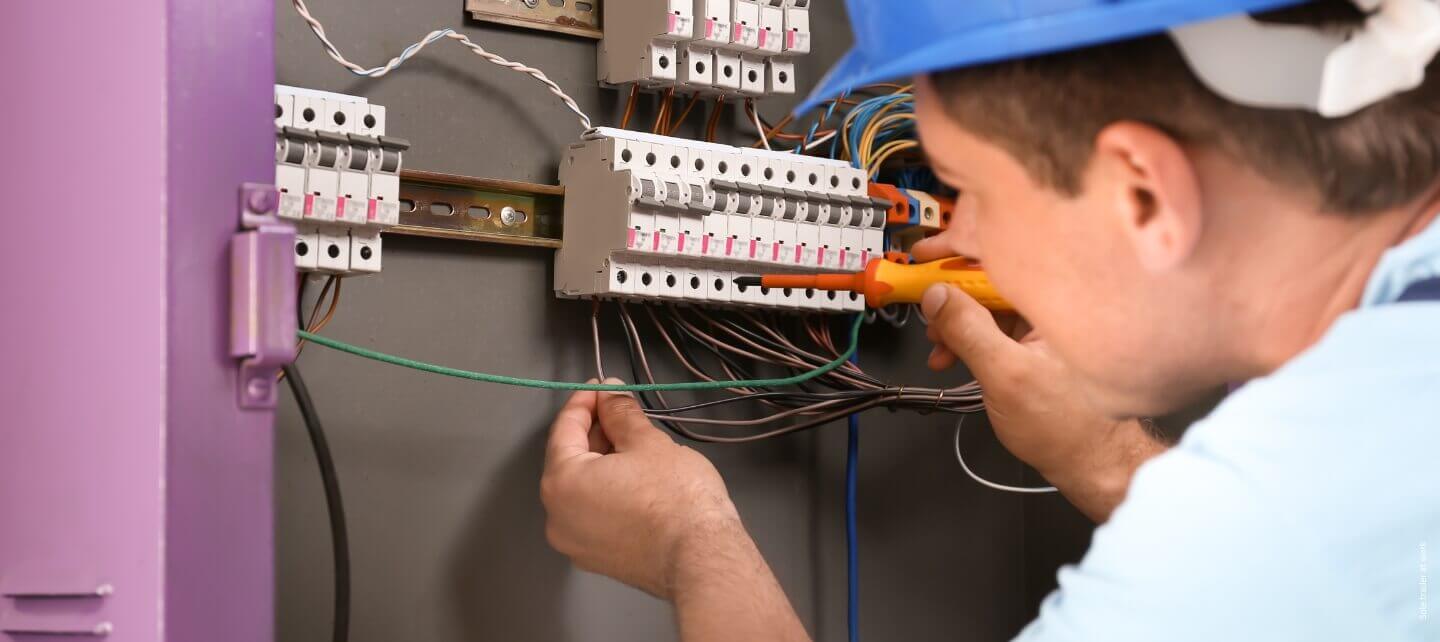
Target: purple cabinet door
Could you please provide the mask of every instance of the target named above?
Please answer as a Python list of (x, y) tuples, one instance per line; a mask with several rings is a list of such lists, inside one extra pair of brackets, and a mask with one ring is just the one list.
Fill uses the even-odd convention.
[(0, 526), (0, 641), (99, 639), (121, 642), (255, 642), (273, 639), (272, 412), (238, 408), (236, 361), (228, 356), (229, 245), (237, 223), (237, 192), (242, 182), (272, 182), (273, 3), (164, 0), (88, 3), (21, 0), (0, 7), (0, 53), (16, 63), (0, 103), (7, 134), (0, 150), (0, 190), (5, 222), (0, 231)]

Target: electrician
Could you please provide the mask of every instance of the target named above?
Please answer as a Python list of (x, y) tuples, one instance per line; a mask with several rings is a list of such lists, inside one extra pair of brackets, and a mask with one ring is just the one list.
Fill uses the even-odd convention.
[[(1426, 559), (1440, 544), (1440, 201), (1440, 66), (1429, 64), (1440, 46), (1440, 9), (1433, 0), (1335, 0), (1300, 4), (1282, 0), (847, 0), (856, 44), (799, 111), (849, 88), (914, 75), (919, 134), (937, 175), (960, 192), (955, 225), (914, 251), (921, 261), (957, 254), (982, 259), (994, 284), (1034, 329), (1016, 341), (960, 290), (935, 285), (925, 296), (934, 369), (965, 363), (984, 386), (989, 417), (1001, 441), (1101, 524), (1083, 561), (1067, 569), (1021, 640), (1438, 640), (1427, 602)], [(740, 520), (716, 468), (651, 425), (630, 396), (579, 393), (560, 411), (553, 428), (542, 485), (550, 544), (579, 564), (674, 602), (685, 640), (803, 640), (808, 636)], [(1244, 383), (1175, 445), (1153, 437), (1138, 419), (1175, 410), (1214, 388)]]

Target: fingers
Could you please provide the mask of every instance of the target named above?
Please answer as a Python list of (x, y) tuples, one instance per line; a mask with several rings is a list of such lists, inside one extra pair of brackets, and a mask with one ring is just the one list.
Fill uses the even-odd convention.
[(956, 256), (956, 252), (951, 248), (947, 238), (943, 234), (924, 239), (916, 243), (911, 249), (912, 258), (919, 263), (923, 263)]
[(933, 347), (927, 360), (927, 364), (932, 370), (939, 371), (947, 370), (955, 365), (958, 361), (957, 357), (947, 348), (942, 345), (937, 345)]
[(595, 392), (582, 391), (573, 395), (558, 413), (552, 426), (546, 452), (546, 463), (547, 467), (561, 461), (592, 453), (590, 432), (593, 426), (597, 396)]
[(922, 300), (922, 310), (929, 320), (927, 335), (945, 351), (932, 352), (929, 365), (948, 367), (957, 359), (964, 362), (974, 375), (982, 380), (1018, 363), (1025, 356), (1023, 349), (1000, 329), (991, 313), (972, 298), (953, 286), (937, 285), (927, 290)]
[[(618, 451), (636, 448), (660, 440), (669, 441), (649, 420), (633, 395), (626, 393), (606, 393), (599, 393), (597, 404), (597, 415), (605, 435)], [(623, 384), (621, 380), (613, 378), (605, 380), (606, 384)]]

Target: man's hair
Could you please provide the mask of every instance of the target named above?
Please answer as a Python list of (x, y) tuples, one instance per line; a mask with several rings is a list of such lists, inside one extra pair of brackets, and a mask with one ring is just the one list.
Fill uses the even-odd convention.
[[(1440, 178), (1440, 65), (1431, 64), (1421, 87), (1389, 98), (1343, 118), (1328, 119), (1304, 110), (1251, 108), (1232, 103), (1208, 89), (1190, 69), (1176, 44), (1164, 34), (1110, 44), (935, 74), (932, 80), (949, 114), (966, 129), (1012, 154), (1036, 181), (1072, 197), (1077, 194), (1097, 136), (1106, 126), (1119, 121), (1136, 121), (1155, 127), (1183, 143), (1213, 146), (1277, 184), (1314, 194), (1324, 210), (1348, 215), (1374, 212), (1406, 204), (1426, 194)], [(1364, 17), (1348, 0), (1328, 0), (1255, 16), (1263, 21), (1341, 28), (1360, 24)]]

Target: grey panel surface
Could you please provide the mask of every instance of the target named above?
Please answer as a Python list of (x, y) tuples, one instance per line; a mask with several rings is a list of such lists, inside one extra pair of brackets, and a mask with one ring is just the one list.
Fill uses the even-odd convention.
[[(562, 396), (549, 392), (489, 386), (406, 371), (310, 346), (299, 361), (330, 434), (350, 517), (354, 574), (353, 640), (357, 642), (513, 640), (674, 640), (669, 606), (613, 582), (575, 570), (544, 544), (538, 482), (545, 429)], [(1016, 633), (1026, 618), (1023, 499), (982, 489), (963, 476), (949, 452), (951, 419), (876, 411), (864, 415), (859, 489), (863, 634), (882, 640), (998, 640)], [(484, 371), (576, 381), (590, 377), (588, 304), (558, 301), (552, 297), (549, 251), (387, 236), (384, 274), (347, 280), (338, 317), (325, 334), (399, 354)], [(389, 131), (414, 143), (407, 161), (412, 168), (553, 184), (560, 150), (580, 133), (575, 119), (529, 77), (488, 64), (449, 42), (437, 43), (385, 79), (358, 79), (331, 62), (285, 0), (276, 0), (279, 83), (364, 95), (389, 108)], [(807, 435), (747, 446), (703, 447), (724, 474), (744, 517), (812, 633), (824, 641), (845, 638), (844, 536), (841, 501), (846, 428), (838, 423)], [(625, 96), (595, 86), (594, 42), (464, 21), (461, 0), (311, 0), (309, 4), (343, 52), (361, 64), (377, 65), (437, 25), (456, 27), (496, 53), (541, 67), (601, 124), (615, 124)], [(331, 565), (324, 506), (314, 461), (296, 411), (287, 399), (278, 428), (278, 640), (289, 642), (329, 639)], [(900, 383), (954, 382), (959, 373), (939, 377), (922, 368), (928, 346), (917, 324), (906, 330), (868, 330), (861, 362)], [(802, 87), (808, 87), (849, 43), (839, 0), (824, 0), (814, 11), (816, 53), (801, 62)], [(1020, 481), (1021, 467), (978, 427), (965, 436), (976, 467), (1001, 480)], [(607, 319), (607, 352), (612, 369), (623, 369), (624, 349), (612, 319)], [(789, 104), (771, 99), (761, 111), (777, 119)], [(694, 136), (704, 115), (698, 112), (688, 126)], [(637, 118), (654, 117), (647, 100)]]

